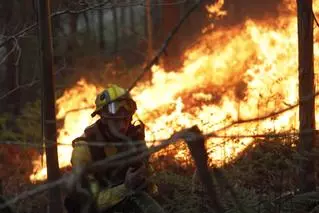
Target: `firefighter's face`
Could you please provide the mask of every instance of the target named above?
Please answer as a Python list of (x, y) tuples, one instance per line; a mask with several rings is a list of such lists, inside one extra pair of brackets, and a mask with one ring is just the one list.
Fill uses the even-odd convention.
[(102, 111), (101, 115), (101, 119), (102, 123), (108, 126), (110, 126), (110, 125), (117, 131), (123, 134), (126, 134), (130, 124), (132, 120), (132, 116), (128, 115), (126, 111), (121, 109), (117, 112), (117, 113), (111, 116), (110, 115), (105, 113)]

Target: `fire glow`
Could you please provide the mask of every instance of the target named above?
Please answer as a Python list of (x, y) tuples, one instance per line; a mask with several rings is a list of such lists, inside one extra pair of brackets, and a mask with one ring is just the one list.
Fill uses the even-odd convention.
[[(182, 129), (196, 125), (205, 133), (216, 132), (219, 136), (250, 134), (287, 131), (298, 128), (298, 108), (284, 112), (275, 118), (233, 126), (224, 131), (217, 131), (222, 128), (238, 120), (249, 119), (264, 116), (297, 103), (298, 99), (298, 65), (297, 26), (295, 1), (284, 0), (281, 7), (291, 11), (284, 16), (256, 22), (248, 20), (242, 25), (231, 28), (223, 29), (202, 36), (197, 44), (186, 52), (183, 67), (179, 70), (164, 70), (158, 66), (152, 66), (153, 77), (151, 85), (141, 83), (131, 92), (138, 105), (137, 116), (147, 125), (146, 136), (146, 141), (170, 138), (173, 133)], [(72, 140), (82, 134), (83, 130), (94, 121), (90, 116), (92, 109), (88, 109), (65, 114), (69, 110), (90, 106), (94, 103), (96, 94), (102, 89), (81, 80), (71, 89), (65, 92), (63, 96), (57, 101), (58, 119), (63, 118), (65, 122), (63, 128), (59, 129), (58, 142), (70, 144)], [(252, 137), (226, 141), (222, 138), (212, 138), (207, 141), (207, 146), (211, 163), (217, 165), (229, 161), (252, 142)], [(60, 168), (69, 165), (72, 150), (72, 146), (58, 146)], [(32, 181), (46, 179), (46, 170), (36, 161), (34, 165), (35, 173), (30, 177)], [(181, 149), (175, 152), (173, 157), (182, 163), (188, 156), (187, 149)], [(228, 14), (224, 11), (220, 12), (221, 6), (220, 2), (206, 9), (220, 16)], [(318, 67), (319, 44), (316, 40), (314, 46), (315, 67)], [(318, 38), (318, 30), (314, 30), (314, 38)]]

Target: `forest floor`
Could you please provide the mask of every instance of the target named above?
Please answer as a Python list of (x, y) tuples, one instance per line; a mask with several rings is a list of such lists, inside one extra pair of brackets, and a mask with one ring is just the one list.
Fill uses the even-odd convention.
[[(232, 162), (222, 167), (222, 170), (230, 183), (245, 201), (248, 206), (253, 206), (257, 200), (263, 198), (270, 201), (275, 200), (284, 193), (296, 190), (296, 179), (294, 178), (296, 173), (296, 138), (286, 138), (257, 140)], [(199, 186), (195, 192), (191, 191), (192, 185), (192, 176), (194, 169), (191, 165), (188, 167), (183, 167), (174, 161), (167, 160), (167, 162), (152, 162), (157, 170), (157, 175), (156, 180), (159, 187), (159, 192), (158, 200), (167, 212), (205, 212), (208, 208), (204, 192)], [(7, 198), (15, 197), (25, 190), (29, 190), (40, 184), (33, 184), (28, 180), (33, 168), (32, 161), (38, 154), (36, 150), (32, 149), (23, 149), (8, 145), (1, 147), (0, 152), (1, 163), (0, 167), (2, 186), (2, 193)], [(45, 212), (48, 201), (47, 191), (19, 202), (13, 206), (17, 212), (34, 213)], [(165, 160), (165, 156), (159, 159)]]

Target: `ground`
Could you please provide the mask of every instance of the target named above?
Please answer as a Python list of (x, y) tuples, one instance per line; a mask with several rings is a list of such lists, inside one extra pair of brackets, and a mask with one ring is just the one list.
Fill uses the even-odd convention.
[[(258, 200), (262, 203), (275, 200), (282, 194), (296, 190), (295, 171), (295, 162), (296, 155), (295, 148), (296, 138), (287, 137), (275, 139), (271, 138), (255, 141), (254, 145), (249, 146), (245, 151), (232, 162), (224, 166), (222, 170), (233, 188), (238, 194), (239, 199), (248, 206), (253, 206)], [(203, 212), (208, 211), (207, 198), (204, 191), (201, 187), (197, 187), (195, 192), (191, 192), (192, 180), (192, 175), (195, 169), (190, 165), (189, 167), (181, 166), (171, 158), (167, 157), (159, 157), (160, 161), (153, 161), (154, 167), (157, 168), (157, 176), (155, 180), (158, 184), (160, 193), (157, 199), (168, 212)], [(28, 189), (36, 187), (36, 185), (29, 183), (28, 178), (32, 170), (32, 164), (30, 159), (38, 153), (34, 150), (21, 150), (10, 146), (1, 148), (1, 154), (2, 162), (1, 175), (3, 190), (3, 194), (7, 197), (13, 197)], [(43, 193), (22, 201), (15, 206), (18, 212), (43, 212), (46, 208), (47, 194)], [(221, 201), (228, 205), (227, 208), (234, 208), (227, 190), (221, 188), (215, 180), (218, 192), (226, 198)], [(270, 208), (283, 208), (286, 204), (280, 201)], [(264, 204), (261, 208), (266, 208)]]

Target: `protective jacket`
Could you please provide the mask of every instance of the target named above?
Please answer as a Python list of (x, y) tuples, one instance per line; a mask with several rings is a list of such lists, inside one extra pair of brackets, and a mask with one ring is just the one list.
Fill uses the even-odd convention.
[[(86, 128), (83, 135), (73, 141), (73, 149), (71, 161), (73, 167), (83, 165), (104, 159), (113, 155), (132, 149), (132, 145), (128, 142), (123, 143), (120, 139), (113, 137), (107, 129), (103, 131), (101, 121), (99, 119), (96, 123)], [(95, 206), (99, 211), (111, 208), (121, 202), (127, 197), (129, 190), (124, 186), (125, 174), (129, 167), (138, 167), (144, 164), (148, 169), (149, 176), (153, 176), (153, 170), (147, 158), (138, 163), (122, 167), (113, 168), (103, 172), (97, 172), (93, 174), (89, 174), (86, 178), (83, 184), (90, 192), (94, 198), (95, 202)], [(131, 125), (128, 130), (127, 136), (133, 140), (131, 141), (139, 141), (144, 140), (144, 125), (139, 125), (137, 126)], [(151, 182), (143, 190), (151, 194), (157, 193), (157, 186)], [(97, 146), (89, 146), (93, 142), (105, 142), (105, 147)], [(139, 143), (133, 146), (137, 148), (146, 147), (146, 143)], [(117, 147), (116, 143), (121, 143), (121, 145)]]

